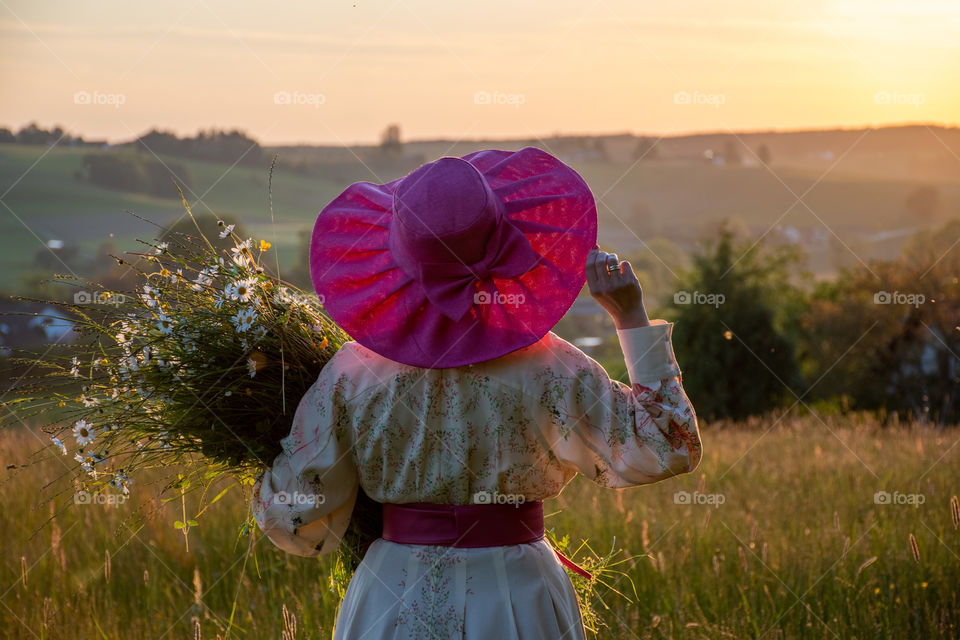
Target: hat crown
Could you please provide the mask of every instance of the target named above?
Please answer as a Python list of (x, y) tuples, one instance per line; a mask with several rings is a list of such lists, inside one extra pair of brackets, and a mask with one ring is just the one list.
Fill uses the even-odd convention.
[(392, 210), (396, 224), (391, 224), (391, 247), (405, 257), (408, 264), (429, 261), (435, 263), (447, 262), (468, 265), (482, 261), (487, 253), (485, 245), (501, 217), (500, 201), (492, 192), (485, 179), (473, 165), (459, 158), (444, 157), (420, 167), (402, 180), (393, 194)]

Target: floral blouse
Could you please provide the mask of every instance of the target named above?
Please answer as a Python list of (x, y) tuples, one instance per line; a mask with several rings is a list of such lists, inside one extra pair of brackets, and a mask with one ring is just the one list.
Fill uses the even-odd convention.
[(466, 504), (517, 499), (532, 501), (555, 497), (578, 472), (605, 487), (618, 488), (646, 484), (695, 469), (702, 455), (696, 416), (683, 389), (671, 342), (672, 324), (657, 319), (649, 326), (618, 331), (632, 386), (611, 379), (599, 363), (551, 332), (534, 344), (495, 359), (455, 368), (425, 369), (393, 362), (354, 342), (346, 343), (332, 358), (298, 405), (290, 434), (282, 440), (283, 451), (255, 484), (253, 513), (260, 527), (278, 547), (295, 555), (314, 556), (334, 551), (348, 524), (359, 486), (375, 501), (397, 503), (419, 502)]

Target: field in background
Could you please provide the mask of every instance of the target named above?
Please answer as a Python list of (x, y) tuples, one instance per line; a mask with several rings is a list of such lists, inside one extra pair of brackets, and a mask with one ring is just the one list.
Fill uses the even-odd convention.
[[(882, 429), (871, 419), (792, 417), (703, 427), (704, 457), (696, 472), (654, 485), (622, 491), (600, 490), (580, 477), (547, 506), (549, 526), (576, 539), (585, 538), (602, 554), (614, 542), (636, 557), (626, 568), (637, 595), (625, 577), (617, 584), (634, 602), (611, 596), (602, 616), (610, 628), (601, 638), (895, 638), (957, 637), (960, 633), (960, 534), (951, 516), (950, 497), (958, 494), (959, 432), (900, 427)], [(172, 522), (182, 518), (179, 501), (162, 504), (148, 478), (136, 479), (130, 501), (120, 505), (72, 505), (72, 488), (62, 476), (77, 465), (46, 446), (47, 438), (22, 429), (0, 434), (0, 451), (5, 465), (0, 533), (7, 542), (0, 574), (0, 622), (7, 638), (193, 638), (193, 618), (199, 619), (204, 639), (223, 634), (233, 613), (232, 638), (279, 638), (283, 627), (281, 609), (285, 604), (299, 619), (297, 639), (330, 637), (337, 600), (327, 587), (328, 562), (285, 555), (263, 537), (237, 538), (237, 528), (248, 508), (237, 492), (228, 493), (189, 535), (190, 552)]]
[[(0, 184), (12, 187), (3, 202), (10, 208), (0, 218), (0, 289), (9, 290), (32, 263), (36, 253), (50, 238), (76, 244), (90, 257), (103, 242), (113, 242), (120, 251), (144, 250), (134, 239), (151, 240), (156, 232), (154, 227), (128, 214), (127, 209), (164, 226), (185, 215), (173, 182), (169, 185), (173, 197), (167, 199), (106, 189), (75, 178), (73, 174), (82, 168), (82, 157), (91, 150), (78, 148), (55, 148), (48, 151), (40, 146), (0, 144)], [(251, 235), (274, 242), (278, 249), (282, 268), (290, 267), (297, 258), (297, 233), (310, 224), (325, 201), (339, 193), (338, 185), (319, 179), (277, 170), (273, 180), (275, 225), (271, 224), (267, 190), (269, 167), (256, 168), (177, 158), (165, 159), (189, 168), (194, 183), (192, 191), (183, 190), (196, 216), (228, 214), (240, 220)]]
[[(658, 142), (659, 160), (635, 163), (632, 154), (638, 140), (632, 136), (516, 141), (430, 141), (405, 143), (404, 154), (429, 161), (441, 154), (461, 155), (480, 148), (515, 148), (532, 143), (559, 155), (584, 175), (598, 199), (601, 244), (629, 257), (655, 239), (666, 239), (685, 252), (721, 218), (736, 218), (755, 236), (772, 230), (771, 238), (802, 243), (811, 256), (810, 267), (823, 277), (839, 266), (859, 264), (859, 258), (895, 258), (904, 240), (916, 229), (939, 224), (960, 214), (960, 133), (955, 129), (908, 127), (865, 132), (857, 131), (738, 134), (743, 165), (719, 166), (703, 161), (703, 150), (721, 151), (729, 135), (683, 136)], [(5, 205), (0, 221), (0, 290), (12, 290), (45, 242), (54, 239), (77, 244), (88, 257), (104, 242), (113, 241), (120, 251), (141, 249), (133, 238), (152, 238), (153, 228), (125, 213), (127, 209), (165, 225), (184, 213), (179, 201), (100, 188), (75, 177), (89, 148), (27, 146), (0, 144), (0, 191)], [(197, 215), (228, 214), (243, 222), (249, 233), (275, 243), (282, 269), (289, 269), (297, 259), (298, 231), (310, 228), (318, 211), (347, 185), (356, 180), (387, 181), (403, 176), (407, 170), (382, 168), (371, 160), (366, 166), (347, 150), (321, 147), (282, 147), (273, 185), (275, 224), (271, 222), (267, 199), (268, 160), (260, 168), (163, 156), (167, 164), (186, 166), (193, 178), (193, 189), (186, 194)], [(905, 203), (909, 194), (923, 185), (936, 187), (939, 197), (937, 211), (923, 220), (910, 213)], [(753, 155), (762, 144), (773, 152), (770, 168), (760, 165)], [(604, 139), (605, 156), (591, 155), (592, 142)], [(288, 165), (306, 162), (312, 174), (297, 173)], [(265, 158), (277, 150), (264, 147)], [(372, 151), (358, 148), (360, 157)]]

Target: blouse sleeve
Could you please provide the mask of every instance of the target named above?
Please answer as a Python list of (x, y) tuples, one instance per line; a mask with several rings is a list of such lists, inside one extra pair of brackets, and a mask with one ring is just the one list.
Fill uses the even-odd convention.
[(572, 346), (558, 355), (559, 386), (554, 382), (553, 399), (554, 430), (550, 435), (552, 450), (559, 460), (602, 486), (616, 488), (646, 484), (694, 470), (701, 459), (701, 445), (695, 413), (681, 385), (680, 373), (671, 344), (672, 323), (654, 319), (649, 326), (617, 331), (632, 386), (611, 379), (601, 365)]
[(339, 385), (329, 370), (333, 369), (332, 360), (302, 398), (295, 413), (290, 434), (281, 440), (282, 451), (255, 484), (252, 508), (256, 522), (277, 547), (289, 553), (301, 556), (316, 556), (328, 553), (336, 549), (348, 526), (357, 494), (359, 483), (353, 456), (347, 443), (338, 439), (337, 420), (341, 418)]

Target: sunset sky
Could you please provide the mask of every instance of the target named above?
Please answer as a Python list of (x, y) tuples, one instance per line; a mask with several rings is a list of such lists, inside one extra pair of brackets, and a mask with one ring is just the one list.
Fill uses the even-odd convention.
[(960, 3), (955, 0), (807, 0), (698, 0), (672, 3), (626, 0), (452, 2), (448, 0), (289, 0), (283, 3), (174, 0), (165, 2), (0, 0), (0, 126), (17, 128), (35, 119), (45, 128), (57, 124), (84, 137), (124, 141), (155, 126), (188, 135), (203, 127), (241, 128), (264, 143), (373, 143), (388, 123), (399, 122), (404, 138), (532, 137), (560, 133), (633, 133), (666, 134), (697, 131), (845, 127), (907, 122), (960, 123)]

